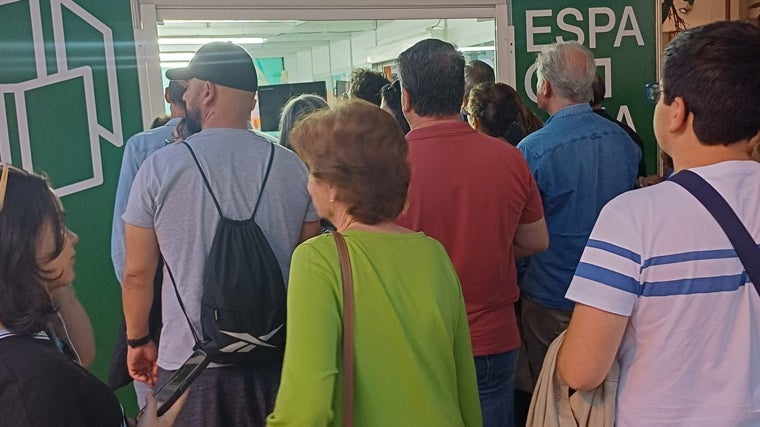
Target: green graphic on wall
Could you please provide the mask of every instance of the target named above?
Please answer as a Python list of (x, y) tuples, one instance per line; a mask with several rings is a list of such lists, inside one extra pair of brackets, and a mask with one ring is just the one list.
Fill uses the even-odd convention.
[(0, 0), (0, 154), (0, 160), (49, 177), (56, 194), (62, 198), (68, 224), (80, 237), (77, 252), (75, 288), (91, 319), (95, 332), (98, 355), (92, 370), (100, 377), (104, 378), (118, 324), (121, 319), (120, 293), (109, 257), (110, 226), (115, 188), (122, 154), (121, 147), (128, 136), (141, 130), (140, 102), (130, 2), (126, 0), (111, 1), (89, 0)]
[(612, 2), (597, 0), (532, 0), (513, 3), (512, 15), (515, 28), (516, 73), (517, 89), (526, 100), (531, 100), (535, 109), (537, 80), (533, 63), (542, 46), (559, 41), (578, 41), (594, 52), (599, 74), (606, 83), (606, 94), (604, 105), (610, 115), (634, 128), (644, 141), (644, 155), (649, 172), (653, 173), (656, 168), (656, 144), (652, 128), (652, 118), (654, 106), (646, 102), (644, 88), (645, 84), (656, 80), (656, 2), (627, 0)]

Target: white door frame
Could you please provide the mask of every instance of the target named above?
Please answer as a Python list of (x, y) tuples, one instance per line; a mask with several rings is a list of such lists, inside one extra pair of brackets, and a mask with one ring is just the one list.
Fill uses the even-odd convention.
[[(457, 6), (429, 0), (416, 0), (417, 6), (409, 6), (410, 0), (403, 6), (386, 3), (367, 6), (314, 7), (312, 2), (303, 2), (294, 6), (281, 7), (271, 6), (264, 8), (252, 5), (248, 2), (229, 2), (225, 5), (215, 4), (204, 4), (200, 1), (184, 0), (154, 0), (151, 4), (133, 0), (133, 13), (140, 13), (133, 20), (135, 27), (135, 39), (142, 106), (143, 123), (147, 126), (155, 116), (164, 113), (163, 87), (160, 70), (157, 23), (168, 19), (203, 20), (237, 19), (242, 20), (348, 20), (377, 19), (382, 20), (425, 19), (490, 18), (495, 19), (495, 52), (497, 80), (515, 86), (515, 69), (514, 30), (507, 3), (484, 4), (482, 0), (460, 0)], [(348, 0), (340, 3), (359, 3), (363, 0)]]

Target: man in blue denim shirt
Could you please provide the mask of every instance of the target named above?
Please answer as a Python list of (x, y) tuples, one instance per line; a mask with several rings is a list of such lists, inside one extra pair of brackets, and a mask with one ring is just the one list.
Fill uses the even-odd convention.
[(111, 252), (112, 262), (117, 279), (121, 284), (123, 273), (125, 248), (124, 235), (124, 225), (121, 217), (125, 210), (134, 178), (142, 163), (153, 153), (173, 141), (173, 132), (176, 126), (185, 114), (185, 103), (183, 99), (185, 88), (181, 81), (170, 81), (165, 91), (165, 100), (170, 104), (170, 119), (165, 125), (136, 134), (129, 138), (125, 145), (116, 193), (112, 225), (111, 246)]
[[(165, 99), (170, 104), (170, 119), (165, 125), (136, 134), (129, 138), (125, 145), (115, 199), (114, 211), (112, 223), (111, 248), (112, 262), (117, 279), (120, 284), (122, 280), (125, 255), (124, 223), (121, 217), (125, 210), (134, 178), (143, 162), (154, 152), (172, 142), (175, 128), (185, 114), (185, 103), (183, 99), (186, 87), (179, 81), (170, 81), (164, 95)], [(139, 407), (143, 407), (145, 403), (145, 397), (152, 389), (144, 383), (135, 380), (134, 385)]]
[(523, 343), (521, 354), (526, 356), (530, 371), (530, 377), (525, 372), (518, 375), (518, 387), (532, 393), (548, 346), (559, 333), (567, 327), (574, 305), (564, 297), (591, 231), (602, 207), (614, 197), (634, 187), (641, 152), (625, 131), (614, 123), (595, 114), (588, 103), (593, 96), (592, 85), (596, 72), (593, 54), (583, 46), (575, 42), (548, 45), (539, 55), (536, 61), (538, 106), (552, 115), (543, 128), (525, 137), (517, 147), (524, 154), (540, 191), (550, 238), (548, 251), (531, 256), (530, 263), (521, 284), (521, 332)]

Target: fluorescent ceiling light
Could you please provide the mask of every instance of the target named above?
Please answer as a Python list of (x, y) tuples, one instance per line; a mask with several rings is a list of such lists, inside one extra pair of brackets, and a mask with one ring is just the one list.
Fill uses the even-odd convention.
[(493, 51), (495, 50), (495, 46), (472, 46), (470, 47), (461, 47), (457, 49), (461, 52), (468, 52), (487, 51)]
[(265, 38), (257, 37), (247, 37), (243, 38), (239, 37), (235, 38), (225, 37), (217, 37), (213, 38), (205, 37), (167, 37), (158, 39), (159, 45), (200, 45), (212, 42), (220, 42), (229, 41), (238, 44), (261, 44), (267, 41)]
[(194, 52), (167, 52), (158, 54), (161, 62), (186, 62), (190, 60), (194, 56)]
[(196, 20), (174, 19), (168, 20), (164, 20), (164, 24), (181, 24), (185, 23), (190, 24), (203, 24), (226, 23), (235, 23), (239, 24), (254, 23), (289, 23), (298, 24), (304, 22), (299, 20)]
[(187, 67), (189, 62), (161, 62), (160, 64), (162, 68), (182, 68)]

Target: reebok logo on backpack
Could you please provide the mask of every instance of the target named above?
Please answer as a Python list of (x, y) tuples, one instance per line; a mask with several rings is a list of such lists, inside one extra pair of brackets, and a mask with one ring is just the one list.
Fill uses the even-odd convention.
[[(285, 340), (286, 300), (286, 289), (278, 262), (262, 230), (254, 220), (271, 169), (275, 149), (272, 144), (264, 179), (251, 217), (246, 220), (233, 220), (225, 217), (193, 150), (188, 144), (183, 142), (190, 152), (212, 197), (220, 217), (212, 245), (206, 260), (201, 303), (202, 342), (190, 325), (196, 344), (205, 350), (213, 362), (225, 364), (260, 363), (282, 360)], [(184, 307), (180, 298), (180, 304), (184, 312)], [(175, 283), (175, 291), (179, 297)]]

